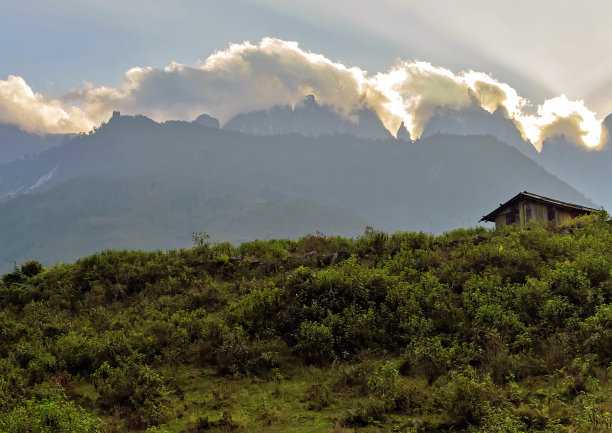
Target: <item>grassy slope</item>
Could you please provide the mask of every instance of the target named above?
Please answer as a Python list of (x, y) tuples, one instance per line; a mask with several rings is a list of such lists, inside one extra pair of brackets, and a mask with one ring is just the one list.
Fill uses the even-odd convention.
[(19, 271), (4, 276), (0, 285), (0, 394), (0, 431), (39, 431), (42, 424), (55, 426), (49, 431), (157, 431), (334, 432), (363, 431), (603, 432), (612, 430), (611, 372), (612, 350), (612, 228), (599, 216), (578, 220), (565, 227), (533, 226), (526, 230), (458, 230), (438, 237), (414, 233), (385, 234), (373, 231), (356, 240), (308, 236), (297, 241), (250, 242), (237, 249), (227, 244), (208, 245), (203, 237), (199, 247), (189, 250), (150, 253), (110, 251), (43, 271), (34, 263), (25, 263)]

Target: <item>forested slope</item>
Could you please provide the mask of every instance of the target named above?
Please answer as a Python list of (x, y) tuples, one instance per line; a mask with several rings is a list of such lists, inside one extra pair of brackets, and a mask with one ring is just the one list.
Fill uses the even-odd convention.
[(370, 230), (357, 240), (312, 235), (293, 241), (249, 242), (236, 248), (228, 244), (209, 245), (205, 235), (195, 235), (195, 248), (165, 252), (109, 251), (44, 270), (35, 260), (2, 277), (0, 291), (0, 430), (10, 432), (110, 432), (146, 430), (160, 432), (240, 431), (247, 432), (375, 432), (603, 432), (612, 430), (612, 371), (612, 227), (603, 213), (561, 225), (461, 230), (435, 236), (422, 233), (386, 234)]

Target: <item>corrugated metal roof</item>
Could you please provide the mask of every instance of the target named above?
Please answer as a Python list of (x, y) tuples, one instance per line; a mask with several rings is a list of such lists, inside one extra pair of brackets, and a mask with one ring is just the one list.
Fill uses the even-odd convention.
[(522, 198), (542, 203), (576, 210), (588, 213), (598, 211), (595, 209), (561, 201), (524, 191), (519, 193), (505, 203), (501, 204), (497, 209), (482, 217), (481, 221), (495, 222), (495, 215), (505, 208), (511, 206), (516, 201)]

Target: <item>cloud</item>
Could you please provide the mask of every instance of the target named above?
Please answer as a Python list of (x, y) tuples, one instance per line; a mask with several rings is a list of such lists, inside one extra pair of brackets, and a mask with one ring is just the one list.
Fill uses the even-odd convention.
[(330, 106), (339, 113), (351, 119), (356, 110), (366, 108), (374, 110), (389, 130), (395, 132), (403, 121), (413, 137), (419, 137), (438, 107), (459, 109), (476, 103), (491, 113), (502, 107), (527, 140), (539, 148), (546, 138), (563, 134), (569, 139), (587, 146), (596, 146), (601, 140), (601, 123), (582, 101), (570, 101), (564, 96), (545, 101), (533, 115), (527, 113), (530, 102), (523, 98), (509, 85), (496, 80), (488, 74), (472, 71), (458, 73), (423, 62), (399, 62), (387, 72), (371, 75), (359, 67), (349, 67), (318, 54), (301, 49), (297, 43), (266, 37), (257, 45), (247, 42), (230, 45), (228, 49), (216, 52), (195, 66), (172, 63), (164, 68), (133, 68), (125, 73), (121, 86), (116, 88), (87, 84), (58, 99), (47, 99), (31, 90), (22, 78), (12, 76), (6, 81), (0, 81), (0, 120), (18, 125), (26, 130), (38, 132), (68, 132), (85, 131), (107, 119), (113, 110), (134, 114), (144, 114), (158, 121), (170, 119), (192, 119), (205, 112), (218, 117), (222, 123), (241, 112), (267, 108), (279, 104), (297, 105), (307, 95), (313, 94), (319, 102)]
[(435, 67), (428, 63), (420, 62), (401, 62), (390, 71), (376, 76), (377, 88), (392, 101), (384, 107), (395, 115), (403, 119), (412, 137), (419, 137), (439, 106), (458, 110), (476, 103), (492, 114), (499, 108), (503, 108), (509, 117), (513, 121), (525, 140), (529, 141), (539, 150), (546, 139), (561, 135), (577, 144), (593, 147), (600, 145), (602, 140), (602, 124), (585, 105), (583, 101), (570, 101), (563, 95), (546, 101), (538, 107), (536, 115), (528, 115), (525, 109), (531, 105), (529, 101), (523, 98), (508, 84), (499, 82), (487, 74), (472, 71), (456, 74), (445, 68)]
[(65, 108), (59, 100), (45, 98), (41, 95), (33, 91), (23, 78), (10, 75), (7, 80), (0, 80), (0, 122), (18, 125), (23, 130), (40, 134), (85, 131), (91, 130), (95, 123), (83, 110), (76, 106)]
[(595, 118), (595, 114), (586, 107), (583, 101), (569, 101), (565, 95), (547, 100), (539, 108), (536, 116), (526, 116), (519, 113), (515, 117), (525, 136), (538, 147), (546, 139), (562, 135), (572, 142), (585, 145), (589, 147), (596, 147), (605, 139), (602, 122)]
[[(174, 63), (162, 69), (152, 68), (133, 68), (126, 73), (121, 88), (95, 87), (90, 85), (66, 95), (66, 101), (83, 103), (86, 112), (97, 118), (104, 118), (114, 109), (147, 115), (157, 120), (172, 118), (192, 119), (203, 112), (212, 113), (223, 122), (240, 112), (271, 107), (276, 104), (298, 104), (307, 94), (315, 94), (320, 102), (332, 105), (339, 112), (348, 116), (354, 109), (368, 103), (363, 99), (368, 92), (365, 72), (357, 68), (349, 68), (339, 63), (335, 63), (322, 56), (301, 50), (296, 43), (267, 38), (257, 45), (246, 42), (242, 44), (232, 44), (227, 50), (217, 52), (195, 67)], [(375, 100), (383, 96), (369, 98)]]

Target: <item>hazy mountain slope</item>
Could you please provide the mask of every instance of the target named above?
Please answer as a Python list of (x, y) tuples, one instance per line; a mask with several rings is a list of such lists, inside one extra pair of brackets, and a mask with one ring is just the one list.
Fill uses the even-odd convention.
[[(433, 117), (425, 127), (422, 136), (426, 137), (438, 133), (447, 133), (464, 135), (477, 134), (486, 134), (494, 136), (500, 140), (516, 148), (542, 166), (548, 171), (567, 182), (597, 203), (612, 210), (612, 177), (609, 173), (612, 166), (612, 148), (608, 133), (608, 143), (600, 150), (590, 150), (580, 145), (570, 143), (563, 136), (555, 137), (544, 142), (542, 146), (542, 152), (538, 153), (532, 144), (522, 139), (520, 132), (513, 123), (507, 117), (503, 109), (498, 109), (495, 113), (491, 114), (478, 106), (474, 105), (459, 110), (438, 107)], [(609, 131), (612, 127), (612, 116), (608, 116), (603, 123)]]
[[(94, 134), (76, 136), (59, 147), (52, 148), (34, 157), (0, 165), (0, 201), (8, 199), (29, 192), (39, 192), (48, 190), (73, 177), (85, 174), (99, 173), (110, 176), (115, 174), (128, 173), (129, 167), (137, 162), (144, 154), (148, 143), (154, 143), (160, 125), (143, 116), (127, 117), (116, 115), (103, 125)], [(202, 129), (210, 129), (200, 125), (183, 122), (187, 128)]]
[(596, 202), (608, 209), (612, 209), (612, 147), (610, 142), (599, 150), (590, 150), (568, 142), (564, 137), (558, 137), (554, 139), (543, 143), (542, 151), (537, 160), (545, 168), (553, 173), (557, 173)]
[(368, 223), (354, 212), (335, 206), (326, 206), (304, 199), (264, 199), (238, 191), (234, 188), (213, 184), (200, 178), (157, 174), (151, 176), (110, 178), (98, 176), (83, 176), (75, 178), (45, 193), (25, 195), (0, 205), (0, 272), (8, 272), (15, 261), (19, 263), (31, 258), (36, 258), (48, 264), (60, 261), (71, 261), (83, 255), (106, 249), (165, 249), (191, 246), (192, 231), (207, 231), (213, 239), (237, 243), (258, 238), (298, 237), (318, 231), (356, 237)]
[(355, 122), (349, 120), (333, 111), (329, 106), (318, 104), (312, 95), (293, 108), (289, 106), (275, 106), (269, 109), (240, 114), (231, 119), (224, 127), (224, 129), (251, 134), (270, 135), (297, 133), (308, 136), (316, 136), (324, 134), (342, 134), (347, 133), (363, 138), (380, 139), (389, 138), (391, 135), (378, 117), (375, 112), (365, 109), (360, 110), (354, 113)]
[(219, 120), (207, 114), (200, 114), (194, 121), (194, 122), (203, 126), (211, 127), (216, 129), (220, 129), (220, 124)]
[(50, 147), (58, 145), (64, 140), (65, 136), (60, 134), (55, 135), (51, 134), (42, 137), (36, 134), (29, 133), (22, 131), (17, 126), (0, 123), (0, 164), (21, 158), (29, 154), (32, 155), (42, 152)]
[(612, 114), (603, 121), (607, 143), (601, 147), (591, 150), (570, 142), (562, 136), (543, 142), (542, 151), (538, 156), (537, 161), (548, 170), (559, 175), (596, 202), (602, 205), (608, 210), (612, 210)]
[(526, 190), (573, 202), (591, 204), (583, 195), (551, 175), (515, 149), (491, 137), (437, 135), (412, 143), (393, 140), (366, 140), (347, 135), (308, 137), (295, 134), (282, 136), (251, 136), (185, 122), (156, 123), (144, 117), (116, 116), (94, 134), (80, 137), (27, 161), (18, 161), (0, 167), (0, 198), (20, 187), (22, 191), (45, 191), (75, 176), (96, 173), (111, 177), (129, 175), (139, 176), (154, 173), (205, 177), (210, 182), (232, 185), (249, 194), (271, 198), (304, 198), (325, 204), (351, 209), (385, 229), (408, 229), (442, 231), (461, 225), (474, 225), (483, 214), (519, 191)]

